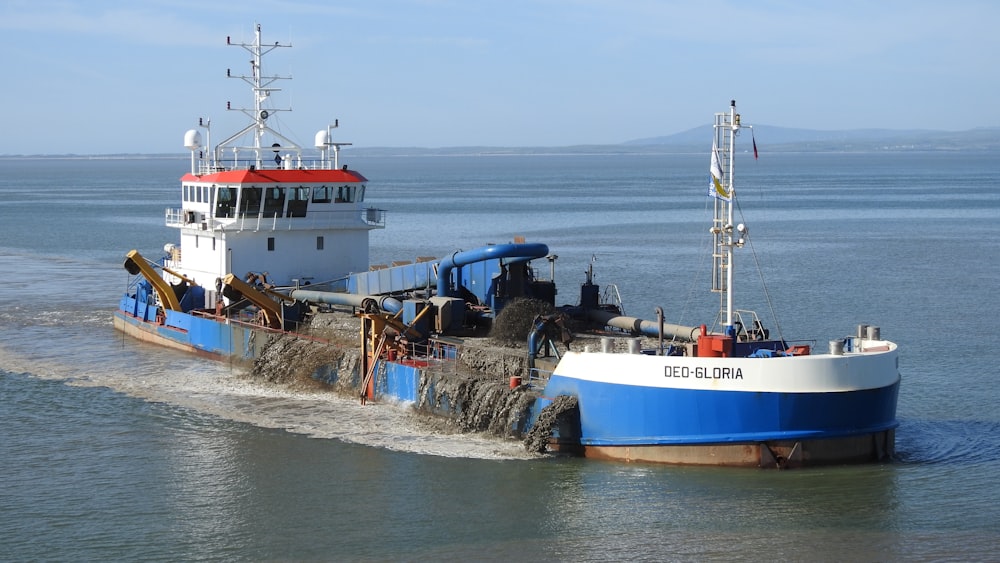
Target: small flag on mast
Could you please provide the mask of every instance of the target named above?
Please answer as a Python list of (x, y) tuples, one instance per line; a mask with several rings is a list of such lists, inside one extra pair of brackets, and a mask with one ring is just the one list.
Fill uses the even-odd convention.
[(709, 195), (728, 201), (730, 200), (730, 195), (722, 184), (723, 178), (723, 174), (719, 157), (717, 145), (717, 141), (713, 140), (710, 171), (711, 177), (711, 181)]

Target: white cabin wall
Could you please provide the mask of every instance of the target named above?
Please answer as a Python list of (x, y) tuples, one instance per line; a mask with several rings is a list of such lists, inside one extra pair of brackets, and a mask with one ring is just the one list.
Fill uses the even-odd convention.
[[(243, 278), (247, 272), (269, 272), (269, 282), (279, 285), (292, 285), (292, 279), (298, 279), (300, 284), (306, 281), (316, 283), (339, 278), (354, 272), (368, 271), (369, 265), (369, 230), (320, 232), (314, 231), (270, 231), (253, 233), (252, 237), (230, 233), (228, 243), (231, 259), (231, 272)], [(275, 237), (275, 249), (271, 251), (266, 250), (269, 235)], [(324, 236), (323, 250), (317, 250), (316, 236)]]
[(209, 231), (181, 231), (181, 262), (184, 266), (178, 271), (207, 289), (214, 288), (216, 278), (221, 277), (225, 274), (220, 274), (222, 266), (222, 257), (224, 249), (224, 244), (220, 234)]

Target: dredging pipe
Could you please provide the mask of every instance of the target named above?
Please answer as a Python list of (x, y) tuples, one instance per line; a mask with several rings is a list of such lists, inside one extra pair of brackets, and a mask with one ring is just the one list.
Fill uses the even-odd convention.
[[(652, 337), (657, 337), (661, 335), (660, 329), (661, 323), (632, 317), (618, 315), (597, 309), (589, 309), (586, 314), (590, 320), (600, 323), (606, 326), (641, 334)], [(690, 341), (696, 341), (701, 331), (700, 327), (692, 327), (667, 323), (662, 323), (664, 337), (684, 339)]]
[(450, 290), (449, 286), (451, 270), (456, 268), (490, 259), (507, 258), (510, 263), (528, 261), (547, 256), (549, 251), (548, 246), (542, 243), (509, 243), (482, 247), (468, 251), (457, 251), (449, 257), (441, 259), (438, 268), (438, 274), (437, 295), (443, 297), (450, 296)]
[(295, 299), (303, 301), (365, 308), (367, 302), (374, 302), (382, 310), (394, 314), (402, 310), (402, 304), (399, 300), (389, 296), (368, 295), (296, 289), (291, 291), (290, 296)]

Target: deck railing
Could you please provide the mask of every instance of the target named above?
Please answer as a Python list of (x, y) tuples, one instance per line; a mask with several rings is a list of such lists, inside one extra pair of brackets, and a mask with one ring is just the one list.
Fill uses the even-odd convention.
[(169, 227), (179, 228), (183, 227), (196, 228), (207, 231), (221, 230), (230, 231), (264, 231), (326, 229), (355, 229), (362, 225), (373, 228), (385, 228), (386, 210), (375, 208), (321, 211), (309, 211), (305, 217), (284, 217), (277, 214), (270, 216), (259, 214), (220, 218), (213, 217), (208, 213), (172, 208), (167, 208), (165, 212), (165, 224)]

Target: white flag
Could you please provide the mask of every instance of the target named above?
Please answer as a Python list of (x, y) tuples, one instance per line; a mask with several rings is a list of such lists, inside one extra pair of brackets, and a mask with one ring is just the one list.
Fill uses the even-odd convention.
[(717, 143), (713, 139), (710, 174), (711, 174), (711, 181), (709, 195), (728, 201), (730, 200), (730, 195), (723, 185), (723, 174), (718, 153)]

